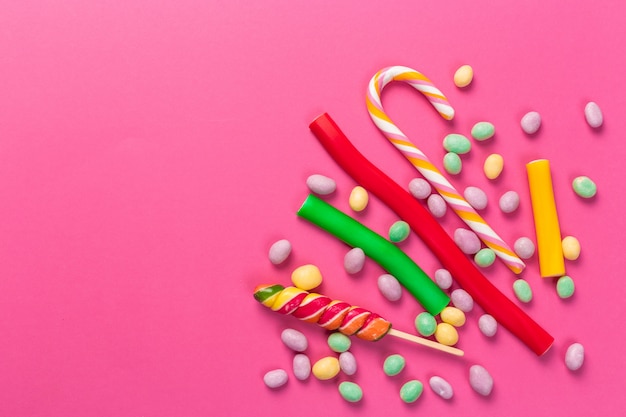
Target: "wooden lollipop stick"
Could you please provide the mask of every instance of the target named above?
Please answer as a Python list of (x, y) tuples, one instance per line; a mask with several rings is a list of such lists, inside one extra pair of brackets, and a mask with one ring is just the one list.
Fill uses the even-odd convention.
[(448, 353), (457, 356), (464, 356), (464, 351), (460, 349), (438, 343), (428, 339), (423, 338), (401, 331), (391, 328), (387, 334), (393, 336), (425, 346)]

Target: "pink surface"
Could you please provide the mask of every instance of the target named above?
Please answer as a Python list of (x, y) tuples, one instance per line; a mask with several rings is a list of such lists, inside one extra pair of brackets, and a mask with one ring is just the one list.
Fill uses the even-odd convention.
[[(312, 2), (270, 1), (250, 6), (242, 2), (164, 1), (91, 2), (71, 1), (2, 2), (0, 17), (0, 222), (2, 237), (0, 260), (0, 416), (86, 416), (445, 415), (515, 416), (530, 415), (617, 415), (624, 407), (624, 286), (622, 257), (625, 103), (623, 1), (526, 1), (515, 5), (481, 0), (460, 4), (411, 2), (371, 6), (358, 2)], [(539, 278), (536, 257), (523, 275), (532, 285), (536, 298), (523, 308), (557, 338), (554, 348), (540, 359), (504, 330), (490, 341), (477, 331), (478, 307), (470, 314), (459, 343), (467, 357), (458, 360), (400, 341), (352, 342), (360, 369), (353, 378), (366, 392), (360, 404), (345, 403), (336, 392), (337, 381), (295, 380), (275, 392), (263, 386), (262, 375), (271, 368), (290, 368), (292, 354), (280, 342), (280, 331), (291, 326), (308, 335), (312, 360), (329, 354), (324, 331), (289, 317), (278, 316), (254, 302), (251, 293), (256, 283), (288, 283), (291, 270), (302, 263), (316, 263), (326, 276), (320, 292), (378, 311), (404, 330), (412, 331), (413, 319), (421, 309), (406, 293), (397, 305), (384, 300), (375, 286), (382, 269), (370, 261), (359, 276), (348, 276), (341, 266), (347, 247), (294, 215), (307, 192), (304, 182), (309, 174), (322, 173), (337, 179), (338, 191), (327, 200), (345, 212), (353, 183), (325, 153), (308, 129), (308, 122), (326, 110), (362, 152), (403, 186), (418, 174), (375, 128), (365, 110), (365, 89), (372, 74), (387, 65), (405, 65), (424, 72), (447, 94), (457, 113), (454, 122), (441, 121), (425, 99), (405, 85), (388, 86), (382, 100), (393, 120), (435, 161), (442, 160), (441, 138), (450, 131), (468, 134), (475, 121), (488, 120), (496, 124), (497, 136), (464, 157), (464, 172), (451, 180), (456, 186), (479, 185), (492, 199), (484, 217), (510, 243), (523, 234), (535, 238), (524, 164), (535, 158), (550, 158), (562, 230), (581, 239), (582, 258), (566, 265), (578, 288), (574, 298), (564, 302), (556, 296), (553, 281)], [(412, 377), (425, 381), (438, 374), (452, 382), (456, 397), (447, 403), (427, 388), (416, 404), (406, 406), (397, 397), (401, 384)], [(476, 362), (488, 368), (496, 381), (490, 398), (477, 396), (467, 384), (468, 367)], [(383, 235), (397, 217), (374, 198), (366, 212), (356, 217)], [(401, 247), (431, 275), (440, 265), (413, 234)], [(266, 258), (270, 244), (280, 238), (291, 239), (295, 249), (287, 264), (274, 268)], [(582, 201), (569, 189), (572, 178), (585, 174), (593, 178), (601, 189), (593, 201)], [(577, 340), (588, 350), (584, 368), (573, 374), (563, 364), (564, 349)], [(489, 183), (480, 172), (485, 155), (500, 152), (507, 163), (501, 179)], [(502, 215), (495, 204), (499, 195), (512, 188), (521, 194), (521, 207), (514, 215)], [(529, 109), (541, 112), (544, 122), (539, 134), (529, 138), (520, 131), (519, 120)], [(499, 261), (485, 273), (504, 293), (511, 295), (512, 273)], [(581, 111), (590, 99), (600, 104), (606, 118), (603, 129), (588, 128)], [(402, 353), (409, 363), (402, 374), (391, 379), (382, 373), (382, 362), (389, 353)], [(461, 91), (451, 83), (454, 70), (468, 62), (477, 73), (472, 87)], [(449, 212), (442, 224), (450, 232), (462, 224)]]

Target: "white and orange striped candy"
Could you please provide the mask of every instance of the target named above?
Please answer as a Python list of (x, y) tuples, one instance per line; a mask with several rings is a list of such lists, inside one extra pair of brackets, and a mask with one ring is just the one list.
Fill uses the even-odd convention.
[(374, 75), (369, 84), (366, 98), (367, 108), (372, 119), (376, 125), (396, 148), (402, 152), (413, 165), (431, 184), (457, 214), (506, 265), (515, 273), (520, 273), (525, 267), (524, 263), (471, 206), (418, 147), (414, 145), (392, 121), (384, 111), (381, 101), (381, 95), (385, 86), (394, 80), (409, 84), (424, 95), (443, 118), (447, 120), (453, 119), (455, 112), (444, 95), (426, 76), (411, 68), (400, 66), (393, 66), (382, 69)]

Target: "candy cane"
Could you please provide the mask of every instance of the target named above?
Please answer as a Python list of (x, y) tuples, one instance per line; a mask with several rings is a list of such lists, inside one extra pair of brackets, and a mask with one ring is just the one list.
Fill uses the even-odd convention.
[(514, 273), (519, 274), (525, 267), (524, 263), (460, 194), (419, 148), (412, 143), (408, 138), (391, 120), (384, 111), (381, 101), (381, 95), (385, 86), (393, 81), (399, 81), (407, 83), (423, 94), (444, 119), (451, 120), (454, 116), (454, 110), (442, 92), (425, 76), (419, 72), (410, 68), (401, 66), (393, 66), (382, 69), (374, 75), (369, 84), (366, 99), (367, 107), (372, 120), (387, 138), (412, 164), (431, 184), (450, 206), (453, 210)]

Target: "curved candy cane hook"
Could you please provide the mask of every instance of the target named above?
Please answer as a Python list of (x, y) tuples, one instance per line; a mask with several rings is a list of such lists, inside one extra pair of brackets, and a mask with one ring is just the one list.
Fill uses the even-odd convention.
[(407, 83), (423, 94), (444, 119), (451, 120), (454, 116), (454, 110), (444, 95), (426, 76), (411, 68), (400, 66), (392, 66), (380, 70), (370, 81), (366, 97), (368, 111), (373, 121), (390, 142), (395, 146), (430, 183), (449, 205), (453, 210), (514, 273), (519, 274), (525, 268), (525, 264), (470, 205), (418, 147), (413, 144), (403, 132), (395, 125), (384, 111), (381, 101), (381, 95), (385, 86), (393, 81), (399, 81)]

